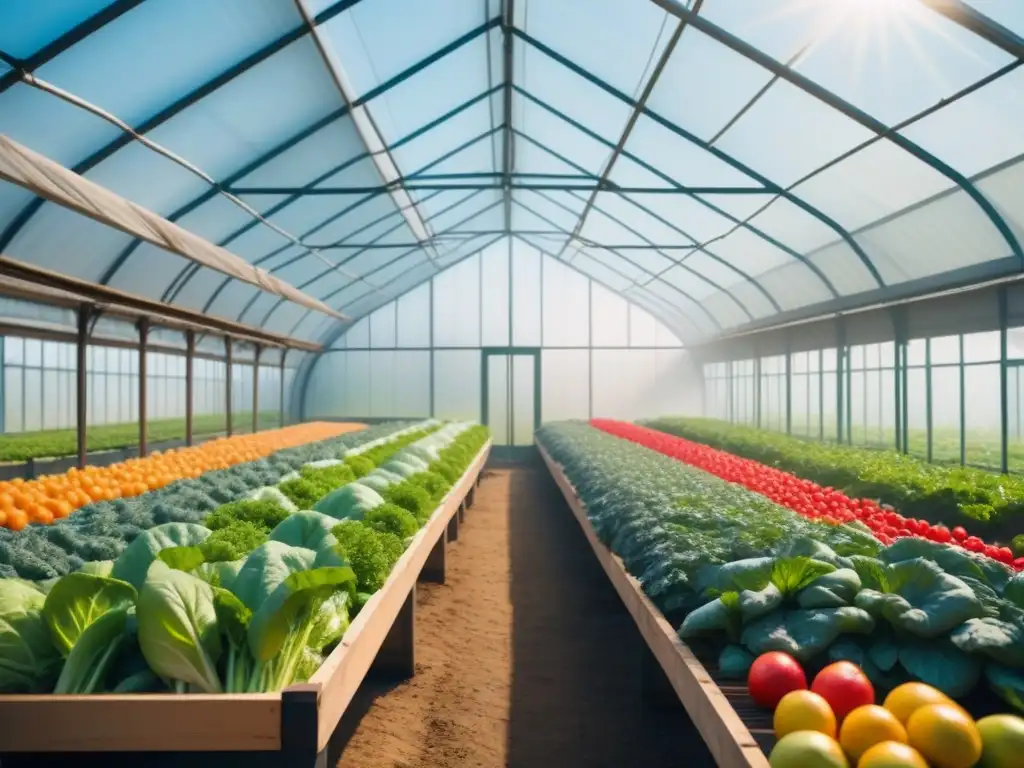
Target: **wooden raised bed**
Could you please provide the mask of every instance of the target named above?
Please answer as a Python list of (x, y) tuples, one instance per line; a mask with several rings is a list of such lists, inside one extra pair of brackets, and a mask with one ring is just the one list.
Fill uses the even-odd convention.
[[(650, 651), (650, 655), (664, 673), (664, 682), (651, 677), (654, 686), (663, 683), (685, 708), (719, 766), (723, 768), (768, 768), (769, 763), (761, 746), (730, 701), (731, 696), (716, 681), (690, 648), (680, 640), (675, 630), (660, 611), (643, 592), (639, 582), (627, 572), (621, 559), (600, 541), (586, 513), (584, 505), (560, 466), (538, 441), (537, 445), (543, 459), (603, 568), (635, 622)], [(751, 713), (755, 719), (764, 719), (764, 713)]]
[(409, 677), (415, 672), (415, 595), (417, 581), (444, 582), (446, 545), (457, 538), (459, 523), (475, 495), (475, 489), (492, 447), (489, 440), (401, 557), (383, 587), (363, 607), (342, 640), (309, 681), (277, 693), (194, 695), (150, 694), (73, 696), (41, 695), (0, 695), (0, 767), (13, 768), (23, 765), (150, 766), (278, 766), (282, 768), (327, 768), (330, 739), (360, 684), (372, 668), (391, 677)]

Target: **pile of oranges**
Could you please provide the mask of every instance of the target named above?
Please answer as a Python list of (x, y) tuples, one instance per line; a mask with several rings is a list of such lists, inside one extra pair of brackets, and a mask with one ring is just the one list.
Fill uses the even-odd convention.
[(0, 483), (0, 525), (18, 531), (30, 523), (49, 524), (90, 503), (140, 495), (163, 487), (177, 480), (198, 477), (203, 473), (257, 460), (280, 450), (330, 438), (343, 433), (364, 428), (362, 424), (314, 422), (251, 434), (217, 439), (196, 446), (161, 452), (104, 467), (88, 466), (83, 469), (74, 468), (63, 474), (44, 476), (31, 480), (17, 479)]

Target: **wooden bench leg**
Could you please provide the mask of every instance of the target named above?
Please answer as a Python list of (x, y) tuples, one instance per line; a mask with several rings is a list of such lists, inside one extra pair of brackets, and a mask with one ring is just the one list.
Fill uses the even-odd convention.
[(475, 497), (476, 485), (474, 484), (469, 490), (466, 496), (463, 506), (467, 507), (472, 507), (475, 502)]
[(446, 549), (448, 537), (448, 529), (446, 528), (431, 551), (418, 577), (418, 581), (423, 582), (444, 584), (446, 577)]
[[(318, 700), (320, 685), (298, 684), (287, 688), (282, 692), (281, 727), (281, 741), (280, 762), (274, 761), (283, 768), (293, 766), (297, 768), (328, 768), (327, 748), (318, 751)], [(220, 764), (233, 765), (229, 760)]]
[(460, 518), (459, 513), (455, 513), (450, 519), (447, 525), (446, 533), (449, 542), (454, 542), (458, 540), (459, 536), (459, 528)]
[(464, 522), (465, 518), (465, 514), (468, 507), (468, 503), (465, 499), (460, 505), (458, 511), (457, 517), (460, 524)]
[(641, 662), (641, 684), (643, 700), (650, 706), (657, 709), (674, 709), (682, 706), (678, 696), (671, 684), (665, 672), (648, 646), (643, 642)]
[(415, 675), (415, 615), (416, 589), (414, 585), (402, 606), (377, 655), (371, 669), (375, 676), (395, 680), (407, 679)]

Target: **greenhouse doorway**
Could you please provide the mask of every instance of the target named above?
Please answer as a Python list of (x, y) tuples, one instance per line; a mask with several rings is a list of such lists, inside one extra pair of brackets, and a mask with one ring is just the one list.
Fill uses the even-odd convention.
[(495, 458), (513, 460), (528, 458), (533, 455), (534, 432), (540, 426), (541, 410), (541, 357), (539, 348), (500, 347), (482, 349), (481, 421), (492, 430)]

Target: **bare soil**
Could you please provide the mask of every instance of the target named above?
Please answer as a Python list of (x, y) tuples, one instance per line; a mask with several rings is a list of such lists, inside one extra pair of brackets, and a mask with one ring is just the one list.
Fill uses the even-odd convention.
[(337, 735), (340, 768), (459, 768), (505, 766), (547, 768), (597, 767), (714, 766), (713, 761), (682, 708), (659, 709), (642, 700), (640, 684), (641, 653), (647, 649), (546, 470), (541, 466), (488, 471), (462, 526), (459, 541), (449, 548), (447, 584), (418, 587), (416, 677), (394, 686), (366, 681), (342, 722)]

